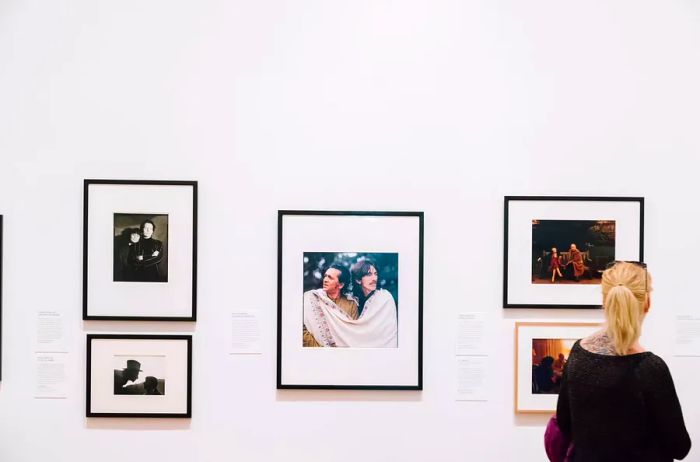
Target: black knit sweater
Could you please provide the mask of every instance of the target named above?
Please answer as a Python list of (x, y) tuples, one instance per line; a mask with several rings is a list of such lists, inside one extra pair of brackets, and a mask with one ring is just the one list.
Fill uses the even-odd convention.
[(650, 352), (619, 356), (612, 356), (593, 353), (585, 350), (578, 340), (572, 349), (564, 371), (557, 409), (557, 420), (562, 431), (572, 436), (575, 449), (573, 461), (598, 462), (609, 462), (631, 461), (640, 462), (665, 462), (684, 458), (690, 450), (691, 442), (685, 426), (681, 409), (669, 369), (662, 359)]

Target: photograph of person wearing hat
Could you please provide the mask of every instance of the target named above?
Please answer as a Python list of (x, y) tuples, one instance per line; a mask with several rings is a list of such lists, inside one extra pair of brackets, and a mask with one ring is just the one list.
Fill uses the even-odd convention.
[[(139, 357), (139, 360), (133, 359), (126, 360), (126, 368), (118, 369), (114, 369), (114, 395), (165, 395), (165, 380), (156, 376), (164, 377), (164, 371), (162, 361), (165, 358), (156, 357)], [(115, 358), (118, 362), (114, 365), (124, 365), (123, 359)], [(145, 369), (149, 374), (141, 374)], [(140, 375), (146, 378), (139, 379)]]
[(126, 363), (126, 367), (120, 370), (116, 369), (114, 371), (114, 395), (125, 394), (137, 394), (136, 390), (133, 389), (133, 385), (125, 386), (129, 381), (134, 382), (138, 379), (139, 373), (142, 372), (141, 365), (138, 361), (129, 359)]

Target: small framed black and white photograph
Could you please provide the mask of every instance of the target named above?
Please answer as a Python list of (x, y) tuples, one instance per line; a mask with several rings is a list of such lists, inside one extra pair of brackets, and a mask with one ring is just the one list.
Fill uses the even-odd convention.
[(278, 211), (278, 388), (391, 389), (417, 390), (422, 388), (422, 306), (423, 212), (372, 212)]
[(83, 320), (158, 320), (191, 321), (196, 320), (197, 181), (84, 180), (84, 239)]
[(192, 335), (130, 335), (92, 334), (87, 336), (87, 417), (191, 417)]
[(504, 282), (503, 292), (505, 308), (600, 308), (600, 284), (603, 271), (614, 261), (643, 261), (644, 199), (640, 197), (551, 197), (506, 196), (504, 207)]

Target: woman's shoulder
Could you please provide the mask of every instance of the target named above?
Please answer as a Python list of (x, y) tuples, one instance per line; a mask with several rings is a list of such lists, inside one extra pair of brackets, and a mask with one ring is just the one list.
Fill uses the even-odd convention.
[(644, 371), (654, 374), (670, 374), (670, 371), (665, 361), (659, 356), (653, 353), (654, 352), (647, 351), (646, 354), (642, 354), (640, 360), (639, 367)]
[(644, 390), (654, 393), (666, 393), (675, 388), (671, 372), (667, 364), (662, 358), (651, 352), (648, 352), (641, 357), (637, 367), (637, 376)]

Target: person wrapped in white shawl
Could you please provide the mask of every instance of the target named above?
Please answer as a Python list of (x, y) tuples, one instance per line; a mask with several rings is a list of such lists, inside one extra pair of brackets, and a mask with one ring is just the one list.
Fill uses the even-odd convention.
[(304, 295), (304, 325), (318, 342), (324, 347), (347, 347), (392, 348), (397, 347), (397, 312), (395, 303), (391, 293), (385, 290), (377, 290), (365, 301), (362, 313), (358, 319), (352, 319), (331, 300), (323, 289), (307, 291)]
[(393, 296), (389, 291), (377, 288), (378, 276), (375, 263), (368, 259), (362, 258), (351, 269), (354, 282), (353, 293), (357, 293), (356, 299), (360, 308), (360, 316), (355, 320), (331, 300), (323, 289), (307, 291), (304, 295), (304, 325), (322, 347), (396, 348), (398, 334), (397, 309)]

